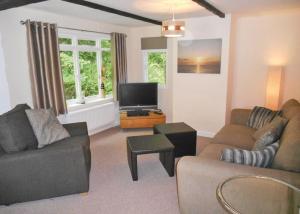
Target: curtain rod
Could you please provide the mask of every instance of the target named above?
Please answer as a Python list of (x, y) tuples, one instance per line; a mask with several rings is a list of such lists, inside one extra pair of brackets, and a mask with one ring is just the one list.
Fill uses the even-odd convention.
[[(84, 32), (97, 33), (110, 35), (110, 33), (97, 31), (93, 31), (80, 29), (75, 28), (63, 27), (58, 26), (57, 28), (61, 29), (72, 30)], [(24, 25), (26, 22), (27, 21), (20, 21), (20, 24)]]

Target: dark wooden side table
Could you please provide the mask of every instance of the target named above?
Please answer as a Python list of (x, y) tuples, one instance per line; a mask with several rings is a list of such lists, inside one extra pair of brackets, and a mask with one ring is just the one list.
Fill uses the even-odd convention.
[(137, 159), (137, 155), (147, 154), (152, 153), (159, 153), (159, 157), (160, 161), (166, 170), (170, 177), (174, 176), (174, 164), (175, 160), (174, 153), (174, 148), (173, 144), (169, 141), (167, 137), (161, 134), (151, 135), (137, 136), (127, 137), (127, 154), (128, 162), (132, 177), (134, 181), (138, 180)]

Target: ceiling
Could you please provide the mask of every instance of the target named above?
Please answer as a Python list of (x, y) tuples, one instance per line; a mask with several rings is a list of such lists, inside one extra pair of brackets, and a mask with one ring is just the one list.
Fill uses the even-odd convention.
[[(206, 16), (211, 15), (211, 13), (191, 0), (88, 0), (88, 1), (100, 4), (117, 9), (149, 18), (161, 21), (171, 17), (171, 8), (173, 8), (176, 18), (186, 18)], [(54, 13), (73, 16), (120, 25), (131, 26), (138, 26), (151, 25), (151, 24), (140, 21), (105, 12), (58, 0), (50, 0), (48, 1), (29, 5), (25, 7), (43, 10)], [(300, 8), (300, 0), (209, 0), (209, 2), (225, 13), (242, 13), (261, 12), (285, 9)]]

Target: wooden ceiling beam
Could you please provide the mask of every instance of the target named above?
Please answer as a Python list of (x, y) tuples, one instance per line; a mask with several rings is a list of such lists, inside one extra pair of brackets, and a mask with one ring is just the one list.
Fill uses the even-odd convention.
[(225, 18), (225, 13), (224, 13), (208, 2), (204, 0), (191, 0), (193, 1), (200, 5), (201, 6), (205, 8), (216, 15), (222, 18)]
[(1, 0), (0, 3), (0, 11), (10, 9), (10, 8), (14, 8), (24, 6), (29, 4), (41, 2), (46, 1), (48, 0)]
[(129, 18), (132, 18), (137, 20), (146, 22), (151, 23), (157, 25), (162, 25), (162, 23), (163, 22), (152, 19), (137, 15), (127, 12), (112, 8), (102, 5), (96, 3), (83, 0), (63, 0), (63, 1), (79, 5), (95, 9), (115, 14)]

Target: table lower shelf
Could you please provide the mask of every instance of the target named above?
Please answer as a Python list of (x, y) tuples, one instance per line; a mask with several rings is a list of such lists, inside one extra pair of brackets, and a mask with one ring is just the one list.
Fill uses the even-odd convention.
[(149, 116), (140, 116), (128, 117), (126, 112), (122, 112), (120, 115), (120, 127), (123, 128), (151, 128), (155, 125), (160, 124), (162, 124), (166, 122), (166, 116), (163, 114), (156, 114), (152, 112), (149, 113)]

